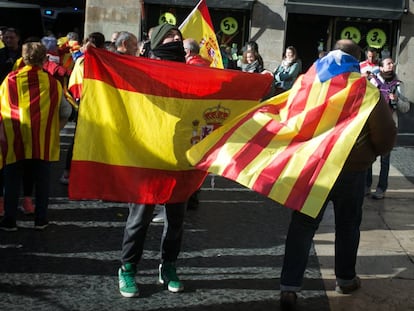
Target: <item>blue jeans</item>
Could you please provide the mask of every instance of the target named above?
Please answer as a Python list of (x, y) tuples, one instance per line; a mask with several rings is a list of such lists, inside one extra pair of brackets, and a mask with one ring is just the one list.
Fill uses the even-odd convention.
[(47, 219), (47, 212), (49, 199), (50, 179), (50, 162), (36, 159), (28, 159), (9, 164), (4, 167), (4, 201), (5, 213), (4, 217), (9, 219), (16, 220), (17, 210), (20, 192), (21, 187), (25, 170), (31, 170), (35, 189), (35, 219)]
[[(388, 180), (390, 164), (390, 153), (387, 154), (382, 156), (380, 156), (380, 172), (377, 187), (378, 188), (385, 192), (387, 190), (388, 186)], [(366, 184), (367, 187), (371, 187), (372, 183), (372, 167), (368, 168)]]
[(293, 212), (285, 245), (285, 254), (281, 276), (281, 291), (299, 291), (302, 285), (304, 272), (307, 266), (308, 258), (314, 235), (323, 217), (324, 212), (329, 201), (333, 201), (335, 217), (335, 273), (337, 281), (340, 285), (344, 285), (356, 276), (355, 268), (360, 237), (360, 225), (362, 217), (362, 208), (364, 197), (364, 189), (366, 177), (366, 171), (361, 172), (342, 172), (338, 178), (319, 214), (316, 219), (296, 211)]
[[(122, 246), (121, 259), (122, 264), (129, 263), (137, 265), (142, 256), (146, 234), (150, 223), (153, 217), (154, 205), (138, 204), (129, 204), (129, 215), (126, 222)], [(173, 204), (166, 204), (165, 208), (166, 214), (160, 248), (162, 261), (175, 262), (181, 249), (181, 245), (184, 228), (184, 220), (186, 209), (186, 203), (175, 203)]]

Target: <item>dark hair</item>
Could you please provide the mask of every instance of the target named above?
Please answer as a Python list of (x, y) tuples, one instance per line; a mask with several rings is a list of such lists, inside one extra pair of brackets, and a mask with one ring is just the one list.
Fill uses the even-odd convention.
[(101, 48), (105, 48), (105, 38), (103, 34), (99, 32), (94, 32), (89, 34), (86, 40), (86, 42), (90, 42), (96, 46), (94, 47)]

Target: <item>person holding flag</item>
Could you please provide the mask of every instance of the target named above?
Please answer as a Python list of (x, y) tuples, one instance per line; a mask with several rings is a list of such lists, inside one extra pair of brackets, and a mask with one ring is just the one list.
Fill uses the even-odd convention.
[(205, 0), (200, 0), (194, 9), (179, 27), (180, 30), (184, 38), (192, 38), (198, 42), (200, 47), (200, 56), (210, 62), (210, 67), (220, 68), (224, 68), (220, 49), (208, 9)]

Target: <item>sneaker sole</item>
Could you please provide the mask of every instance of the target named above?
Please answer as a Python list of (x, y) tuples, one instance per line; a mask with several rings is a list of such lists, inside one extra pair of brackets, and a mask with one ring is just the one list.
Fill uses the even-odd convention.
[(39, 225), (34, 227), (35, 230), (39, 230), (39, 231), (43, 230), (48, 227), (48, 223), (47, 225), (40, 225), (42, 226)]
[(120, 293), (123, 297), (128, 298), (132, 298), (137, 297), (139, 296), (139, 292), (137, 293), (128, 293), (120, 291)]
[(183, 288), (185, 287), (175, 288), (168, 286), (168, 291), (175, 293), (181, 292), (185, 289)]

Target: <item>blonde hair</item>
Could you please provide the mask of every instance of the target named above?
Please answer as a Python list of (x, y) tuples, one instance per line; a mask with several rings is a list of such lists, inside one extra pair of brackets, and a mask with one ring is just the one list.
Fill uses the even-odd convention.
[(46, 48), (42, 43), (38, 42), (29, 42), (22, 45), (22, 56), (23, 60), (26, 65), (37, 66), (42, 66), (47, 57), (46, 54), (47, 53)]

